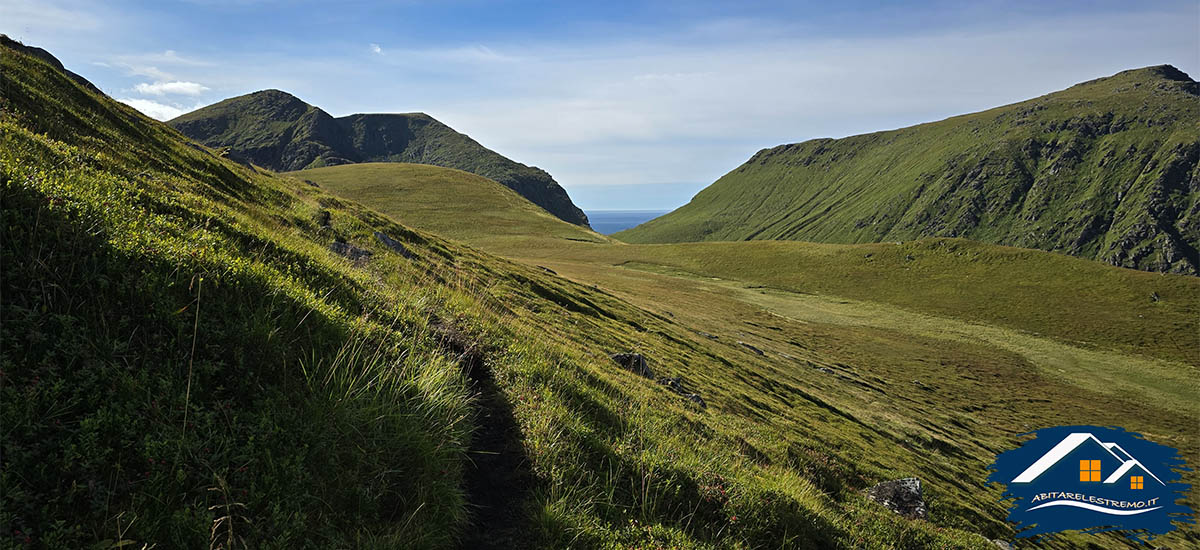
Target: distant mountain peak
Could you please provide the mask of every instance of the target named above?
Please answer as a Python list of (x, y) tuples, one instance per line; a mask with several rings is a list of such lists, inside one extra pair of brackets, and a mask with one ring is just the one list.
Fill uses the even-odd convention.
[(1184, 82), (1195, 82), (1188, 74), (1172, 65), (1164, 64), (1134, 70), (1129, 72), (1141, 72), (1143, 71), (1161, 78), (1168, 80)]
[(1200, 86), (1196, 81), (1192, 80), (1188, 74), (1169, 64), (1164, 64), (1125, 70), (1109, 76), (1102, 77), (1079, 83), (1070, 88), (1077, 89), (1098, 86), (1131, 84), (1135, 85), (1152, 84), (1165, 84), (1194, 95), (1200, 92)]
[(297, 101), (302, 102), (304, 101), (294, 95), (284, 91), (276, 89), (264, 89), (239, 97), (273, 101)]
[(546, 171), (513, 161), (483, 146), (425, 113), (359, 113), (336, 118), (289, 93), (275, 89), (267, 89), (225, 100), (178, 117), (168, 123), (187, 136), (211, 147), (229, 147), (232, 156), (279, 172), (359, 162), (409, 162), (459, 169), (497, 181), (564, 221), (587, 226), (587, 216), (572, 202), (564, 189)]
[(615, 236), (630, 242), (773, 239), (847, 243), (905, 241), (929, 237), (961, 237), (990, 243), (1048, 250), (1143, 270), (1200, 274), (1200, 100), (1200, 85), (1174, 66), (1160, 65), (1124, 71), (1026, 101), (902, 129), (778, 146), (762, 151), (695, 196), (690, 203), (669, 214)]

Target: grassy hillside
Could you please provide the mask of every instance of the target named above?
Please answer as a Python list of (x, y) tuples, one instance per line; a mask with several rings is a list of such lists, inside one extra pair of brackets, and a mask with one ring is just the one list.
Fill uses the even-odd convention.
[[(231, 162), (71, 79), (42, 60), (6, 48), (0, 52), (0, 205), (0, 298), (0, 527), (5, 546), (65, 547), (378, 548), (995, 548), (987, 538), (1011, 538), (997, 489), (980, 486), (995, 452), (1016, 445), (1020, 433), (1047, 423), (1120, 424), (1181, 448), (1193, 465), (1197, 461), (1195, 376), (1175, 361), (1142, 357), (1096, 343), (1096, 358), (1158, 369), (1159, 385), (1143, 384), (1132, 370), (1094, 373), (1092, 360), (1070, 362), (1077, 347), (1017, 330), (997, 334), (951, 317), (728, 279), (772, 275), (719, 248), (802, 243), (730, 243), (642, 246), (541, 237), (493, 240), (488, 248), (549, 266), (562, 276), (449, 241), (414, 226), (428, 219), (469, 237), (473, 229), (441, 217), (470, 218), (473, 202), (450, 200), (460, 210), (386, 204), (380, 187), (346, 185), (343, 192), (364, 191), (401, 222), (319, 187)], [(867, 283), (933, 258), (936, 242), (905, 256), (877, 251), (879, 271), (858, 266), (855, 247), (808, 246), (812, 283), (853, 289), (851, 282), (821, 281), (855, 274)], [(923, 479), (929, 519), (905, 520), (863, 496), (874, 482), (912, 475)], [(655, 375), (679, 377), (708, 404), (701, 408), (656, 382), (617, 367), (606, 355), (631, 349), (645, 354)], [(1013, 258), (991, 264), (942, 244), (942, 276), (1002, 279)], [(484, 190), (488, 182), (424, 167), (408, 167), (411, 177), (448, 183), (410, 187), (416, 192)], [(1176, 311), (1195, 288), (1195, 278), (1156, 276), (1163, 311)], [(1048, 547), (1129, 546), (1119, 536), (1069, 535)], [(1049, 289), (1066, 306), (1094, 299), (1122, 308), (1128, 298), (1078, 295), (1067, 286)], [(1126, 271), (1075, 260), (1089, 279), (1101, 268), (1120, 290)], [(1184, 548), (1200, 541), (1194, 529), (1155, 542)], [(768, 269), (786, 285), (786, 266)], [(518, 220), (511, 230), (544, 224)], [(977, 260), (979, 270), (954, 271)]]
[(1200, 163), (1200, 86), (1174, 67), (1158, 66), (1124, 72), (1020, 103), (914, 127), (836, 139), (821, 139), (764, 150), (698, 194), (692, 201), (674, 212), (614, 236), (635, 243), (764, 239), (777, 239), (843, 243), (902, 241), (931, 236), (960, 237), (985, 242), (1055, 251), (1138, 269), (1196, 274), (1200, 268)]
[(563, 222), (509, 189), (492, 180), (458, 170), (428, 165), (390, 162), (351, 164), (305, 170), (287, 174), (296, 178), (318, 184), (322, 189), (368, 206), (393, 219), (451, 238), (480, 244), (522, 240), (530, 235), (591, 242), (608, 242), (607, 238), (579, 226)]
[(546, 172), (508, 159), (423, 113), (395, 114), (355, 114), (336, 119), (320, 109), (280, 90), (265, 90), (225, 100), (181, 116), (168, 122), (188, 137), (210, 147), (228, 148), (232, 157), (277, 171), (284, 171), (357, 162), (404, 162), (428, 164), (459, 169), (497, 181), (567, 222), (587, 226), (586, 215), (572, 203), (564, 189)]

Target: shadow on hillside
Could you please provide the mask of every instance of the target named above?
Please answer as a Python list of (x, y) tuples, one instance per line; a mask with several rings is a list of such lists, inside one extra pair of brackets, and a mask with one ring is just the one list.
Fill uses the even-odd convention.
[(476, 396), (476, 428), (470, 444), (465, 479), (468, 504), (471, 520), (460, 541), (460, 549), (502, 549), (526, 547), (535, 534), (531, 519), (533, 515), (530, 509), (535, 491), (541, 482), (533, 472), (522, 441), (523, 437), (508, 399), (496, 384), (489, 367), (484, 363), (482, 355), (470, 348), (463, 349), (450, 337), (448, 344), (460, 354), (462, 367), (470, 379)]

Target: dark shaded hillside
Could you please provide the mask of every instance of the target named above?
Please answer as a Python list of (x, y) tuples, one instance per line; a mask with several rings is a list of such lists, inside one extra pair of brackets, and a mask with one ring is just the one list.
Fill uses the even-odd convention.
[(0, 47), (10, 48), (11, 49), (39, 59), (45, 62), (61, 72), (76, 82), (92, 91), (99, 92), (98, 88), (81, 76), (65, 68), (60, 61), (44, 49), (27, 45), (12, 39), (5, 34), (0, 34)]
[(918, 126), (839, 139), (820, 139), (763, 150), (696, 196), (688, 205), (615, 237), (637, 243), (764, 239), (802, 240), (841, 243), (877, 242), (943, 236), (1055, 251), (1138, 269), (1196, 274), (1200, 266), (1200, 86), (1181, 71), (1166, 65), (1127, 71), (1024, 102)]
[(233, 157), (278, 171), (287, 171), (359, 162), (404, 162), (428, 164), (462, 170), (496, 180), (563, 220), (580, 225), (587, 225), (586, 215), (572, 203), (564, 189), (546, 171), (512, 161), (423, 113), (393, 114), (358, 114), (337, 118), (285, 92), (277, 90), (265, 90), (243, 96), (232, 98), (181, 116), (168, 122), (187, 136), (211, 147), (228, 147)]

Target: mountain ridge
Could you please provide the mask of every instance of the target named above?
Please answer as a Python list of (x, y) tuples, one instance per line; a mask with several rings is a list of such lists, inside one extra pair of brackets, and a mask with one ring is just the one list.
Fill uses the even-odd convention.
[(615, 236), (630, 242), (672, 242), (718, 240), (779, 239), (843, 243), (906, 240), (924, 237), (958, 237), (1066, 253), (1133, 268), (1195, 274), (1200, 266), (1200, 168), (1200, 112), (1195, 101), (1200, 85), (1169, 64), (1124, 71), (1021, 102), (898, 129), (838, 138), (821, 138), (764, 149), (694, 197), (690, 203), (669, 214)]
[(183, 134), (210, 147), (228, 147), (231, 157), (277, 171), (288, 171), (359, 162), (401, 162), (420, 163), (458, 169), (492, 179), (510, 188), (564, 221), (585, 226), (588, 219), (551, 175), (539, 168), (515, 162), (487, 148), (425, 113), (360, 113), (335, 117), (287, 92), (275, 89), (269, 89), (227, 99), (167, 121)]

